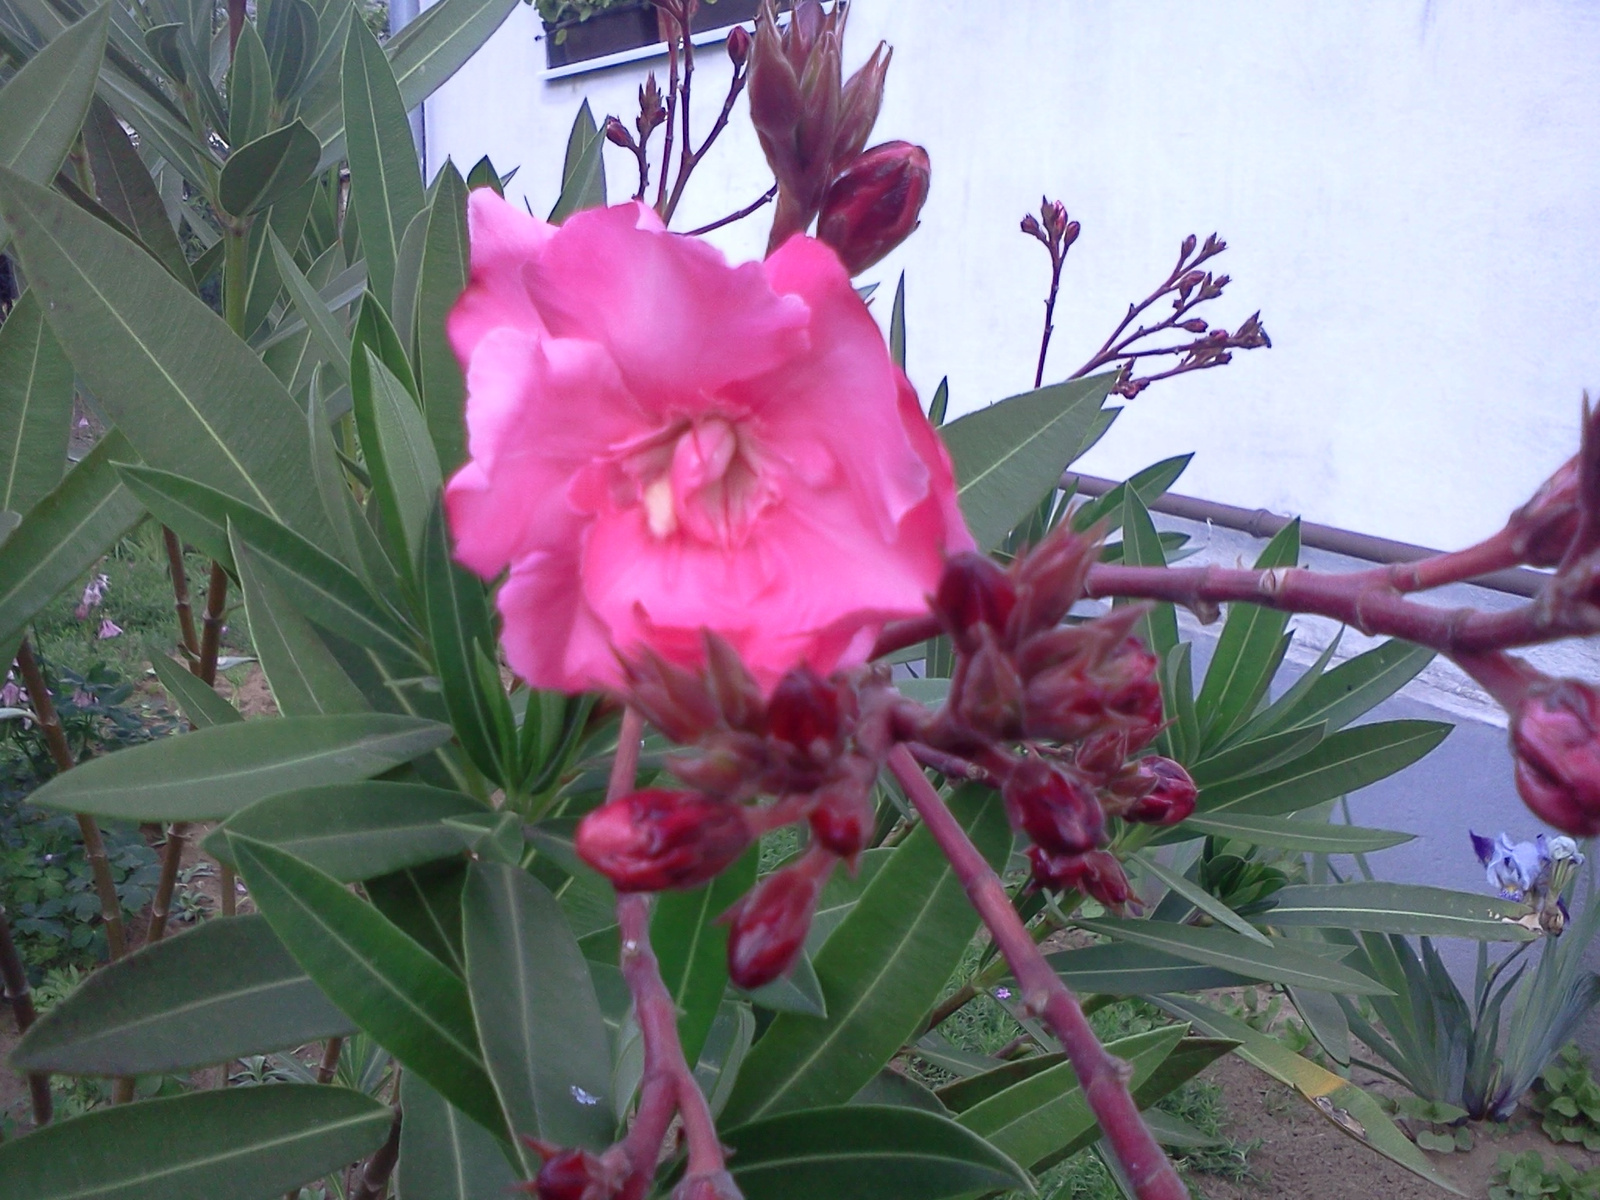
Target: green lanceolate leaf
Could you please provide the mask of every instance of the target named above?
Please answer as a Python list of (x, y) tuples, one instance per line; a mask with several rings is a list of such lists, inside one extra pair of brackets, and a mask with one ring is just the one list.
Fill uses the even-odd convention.
[[(985, 1138), (995, 1148), (1038, 1171), (1065, 1157), (1075, 1142), (1095, 1127), (1095, 1118), (1069, 1061), (1060, 1063), (1016, 1083), (965, 1110), (958, 1119), (962, 1126)], [(1137, 1087), (1171, 1054), (1187, 1030), (1180, 1024), (1125, 1038), (1106, 1048), (1131, 1068), (1130, 1086)]]
[(447, 819), (484, 813), (482, 804), (466, 794), (419, 784), (370, 780), (356, 783), (307, 788), (275, 794), (233, 814), (224, 825), (217, 851), (228, 862), (226, 837), (236, 834), (278, 847), (344, 883), (361, 881), (460, 854), (460, 836), (444, 823)]
[(424, 195), (417, 157), (403, 101), (388, 59), (362, 21), (351, 21), (346, 38), (342, 74), (342, 95), (347, 155), (351, 173), (351, 200), (360, 223), (362, 243), (373, 294), (383, 298), (391, 297), (401, 241), (412, 218), (424, 208)]
[(1302, 756), (1319, 744), (1328, 731), (1324, 725), (1319, 724), (1270, 733), (1248, 741), (1241, 741), (1188, 767), (1191, 775), (1199, 788), (1213, 787), (1239, 779), (1264, 773)]
[(1437, 1174), (1422, 1152), (1399, 1130), (1374, 1098), (1355, 1085), (1296, 1054), (1274, 1038), (1256, 1031), (1244, 1022), (1188, 998), (1168, 996), (1157, 1001), (1164, 1008), (1208, 1034), (1239, 1042), (1238, 1055), (1278, 1080), (1294, 1087), (1338, 1128), (1411, 1171), (1453, 1193), (1463, 1194)]
[(29, 290), (18, 300), (0, 327), (0, 510), (23, 514), (59, 484), (65, 469), (74, 391), (72, 367), (44, 319), (43, 309), (36, 293)]
[(661, 975), (676, 1006), (680, 1039), (687, 1062), (696, 1062), (717, 1016), (728, 981), (726, 960), (728, 931), (719, 918), (755, 884), (758, 854), (754, 849), (711, 882), (695, 890), (663, 892), (657, 900), (651, 923), (651, 941), (660, 965)]
[(1265, 944), (1223, 928), (1206, 928), (1160, 921), (1099, 919), (1077, 921), (1081, 927), (1117, 940), (1151, 948), (1247, 977), (1321, 990), (1363, 995), (1385, 995), (1389, 990), (1361, 973), (1279, 937)]
[[(94, 92), (98, 65), (104, 54), (111, 4), (106, 4), (59, 33), (0, 89), (0, 164), (41, 185), (55, 176), (82, 125)], [(7, 239), (7, 221), (0, 214), (0, 245)]]
[(746, 1200), (886, 1200), (932, 1200), (1030, 1186), (1028, 1176), (1014, 1161), (991, 1144), (947, 1118), (908, 1107), (853, 1105), (786, 1114), (738, 1127), (721, 1135), (730, 1147), (729, 1167)]
[(1256, 817), (1225, 813), (1220, 815), (1202, 814), (1191, 817), (1183, 826), (1184, 830), (1285, 850), (1314, 853), (1359, 854), (1382, 850), (1414, 839), (1415, 835), (1403, 832), (1273, 817)]
[[(490, 684), (476, 669), (477, 653), (491, 653), (495, 643), (487, 596), (482, 582), (453, 561), (442, 506), (436, 502), (432, 508), (422, 552), (421, 578), (428, 628), (446, 706), (464, 749), (483, 774), (505, 786), (516, 786), (502, 764), (513, 747), (503, 745), (511, 731), (500, 730), (493, 697), (486, 692)], [(500, 691), (498, 676), (492, 683)]]
[(509, 1122), (516, 1131), (559, 1145), (600, 1149), (611, 1143), (614, 1130), (609, 1042), (587, 964), (553, 895), (527, 872), (509, 865), (477, 862), (470, 867), (461, 905), (468, 988), (486, 1063)]
[(191, 480), (162, 471), (124, 467), (121, 472), (131, 492), (149, 506), (159, 519), (219, 561), (231, 562), (230, 526), (259, 556), (272, 581), (308, 619), (323, 628), (383, 654), (387, 659), (422, 670), (426, 664), (414, 646), (414, 636), (405, 623), (343, 564), (260, 511)]
[(287, 718), (370, 711), (369, 704), (323, 643), (308, 620), (301, 616), (274, 581), (270, 569), (263, 570), (256, 553), (237, 537), (232, 539), (233, 559), (243, 589), (252, 642), (280, 713)]
[(598, 129), (586, 98), (581, 104), (572, 126), (566, 148), (561, 193), (548, 218), (550, 223), (558, 224), (577, 211), (606, 205), (606, 190), (602, 152), (605, 141)]
[(1247, 981), (1244, 975), (1152, 948), (1121, 942), (1112, 942), (1047, 955), (1047, 962), (1068, 985), (1081, 994), (1143, 995), (1172, 991), (1188, 991), (1237, 986)]
[(513, 1170), (499, 1142), (415, 1075), (407, 1072), (401, 1079), (401, 1101), (404, 1114), (396, 1179), (399, 1200), (472, 1200), (509, 1195), (523, 1176)]
[(167, 656), (165, 649), (152, 645), (148, 650), (151, 664), (163, 688), (195, 728), (200, 729), (243, 721), (243, 715), (211, 686), (204, 683), (186, 667)]
[(468, 265), (466, 210), (467, 187), (451, 161), (446, 161), (437, 178), (425, 237), (415, 313), (414, 357), (427, 425), (442, 469), (447, 475), (462, 464), (466, 457), (464, 409), (465, 391), (461, 368), (446, 335), (446, 316), (466, 285)]
[(266, 796), (299, 787), (354, 781), (377, 775), (440, 746), (451, 736), (448, 726), (384, 712), (363, 714), (259, 720), (219, 726), (153, 742), (89, 760), (72, 771), (62, 773), (32, 794), (29, 801), (40, 806), (130, 820), (209, 820), (223, 818)]
[(1002, 401), (939, 427), (952, 457), (962, 510), (979, 548), (993, 548), (1033, 510), (1043, 496), (1056, 486), (1061, 474), (1099, 412), (1113, 377), (1107, 375), (1052, 385)]
[(426, 230), (431, 214), (430, 207), (425, 207), (411, 219), (402, 239), (396, 265), (393, 296), (390, 306), (396, 331), (405, 333), (408, 346), (415, 321), (415, 308)]
[(274, 93), (280, 103), (296, 98), (302, 86), (308, 81), (319, 41), (319, 22), (316, 9), (304, 0), (286, 0), (271, 7), (264, 37), (274, 81)]
[(102, 1109), (0, 1146), (0, 1197), (9, 1200), (175, 1200), (179, 1197), (205, 1197), (209, 1200), (253, 1200), (283, 1194), (368, 1154), (383, 1142), (394, 1117), (388, 1105), (341, 1086), (280, 1085), (223, 1089)]
[(465, 979), (465, 959), (462, 943), (461, 904), (467, 865), (458, 859), (440, 861), (406, 869), (365, 881), (364, 887), (376, 907), (454, 974)]
[(1360, 789), (1400, 770), (1426, 755), (1448, 735), (1452, 727), (1438, 722), (1405, 720), (1374, 723), (1343, 730), (1324, 739), (1312, 751), (1271, 771), (1202, 790), (1198, 804), (1204, 814), (1223, 812), (1271, 816), (1285, 815)]
[[(957, 878), (925, 828), (918, 828), (899, 846), (816, 957), (815, 968), (823, 987), (827, 1019), (781, 1014), (751, 1051), (728, 1103), (726, 1118), (732, 1124), (789, 1111), (845, 1102), (872, 1078), (908, 1039), (953, 972), (978, 922)], [(958, 792), (950, 806), (990, 863), (1002, 864), (1012, 839), (997, 798), (976, 788)]]
[[(1136, 492), (1129, 491), (1124, 500), (1124, 562), (1131, 566), (1164, 567), (1166, 563), (1164, 552), (1146, 507)], [(1140, 623), (1141, 635), (1157, 658), (1164, 661), (1178, 643), (1177, 627), (1174, 605), (1163, 602), (1154, 604)], [(1168, 697), (1166, 707), (1170, 713), (1174, 708), (1173, 699)]]
[(1336, 885), (1295, 885), (1274, 894), (1275, 906), (1261, 918), (1272, 925), (1348, 929), (1379, 933), (1460, 937), (1499, 941), (1527, 941), (1538, 935), (1516, 921), (1527, 913), (1524, 905), (1485, 895), (1419, 885), (1360, 880)]
[(1114, 532), (1123, 525), (1123, 505), (1127, 494), (1131, 491), (1148, 507), (1174, 484), (1193, 457), (1192, 453), (1163, 460), (1132, 475), (1129, 479), (1082, 506), (1071, 515), (1070, 524), (1075, 531), (1085, 532), (1104, 520), (1106, 533)]
[(1270, 728), (1297, 727), (1324, 722), (1330, 731), (1339, 729), (1391, 696), (1423, 670), (1435, 657), (1434, 651), (1397, 639), (1392, 639), (1322, 674), (1297, 702), (1276, 713)]
[(465, 984), (374, 907), (356, 897), (334, 878), (265, 843), (234, 836), (231, 847), (256, 902), (286, 946), (332, 1001), (406, 1066), (498, 1138), (506, 1136), (505, 1121), (483, 1062)]
[(992, 1069), (956, 1079), (936, 1089), (935, 1096), (949, 1112), (959, 1114), (1014, 1085), (1067, 1061), (1067, 1056), (1061, 1052), (1033, 1054), (1017, 1060), (1006, 1062)]
[(352, 1023), (322, 993), (288, 953), (261, 915), (211, 919), (191, 932), (154, 943), (98, 971), (30, 1028), (10, 1058), (18, 1069), (85, 1075), (130, 1076), (187, 1070), (248, 1055), (291, 1049), (309, 1042), (353, 1032)]
[(272, 73), (266, 50), (253, 22), (246, 21), (232, 52), (228, 84), (229, 106), (227, 133), (229, 142), (238, 154), (248, 145), (267, 134), (271, 126), (271, 113), (274, 96)]
[(0, 169), (0, 211), (11, 224), (31, 285), (39, 291), (49, 322), (80, 375), (147, 464), (177, 470), (264, 511), (317, 543), (332, 538), (316, 490), (305, 486), (308, 447), (302, 413), (264, 364), (201, 302), (140, 249), (64, 199)]
[[(1196, 702), (1207, 744), (1215, 746), (1253, 713), (1269, 686), (1276, 663), (1275, 653), (1287, 625), (1289, 613), (1236, 602), (1228, 606), (1228, 615)], [(1292, 521), (1272, 538), (1254, 563), (1257, 570), (1296, 566), (1300, 547), (1300, 525), (1298, 519)]]
[(314, 173), (320, 153), (320, 146), (315, 136), (303, 122), (297, 120), (245, 143), (230, 156), (221, 174), (218, 199), (225, 212), (241, 217), (263, 211), (305, 185)]
[(174, 228), (152, 176), (110, 106), (97, 96), (92, 103), (83, 131), (98, 201), (138, 238), (140, 244), (186, 288), (193, 288), (193, 277)]
[(409, 390), (368, 347), (353, 362), (352, 381), (356, 418), (386, 523), (400, 532), (408, 564), (419, 563), (430, 512), (434, 509), (442, 481), (441, 470), (422, 414)]
[(83, 576), (143, 515), (143, 507), (123, 484), (113, 461), (135, 455), (120, 431), (112, 430), (50, 493), (37, 503), (0, 547), (0, 640), (13, 645), (36, 613), (65, 588)]
[(891, 359), (904, 372), (906, 363), (905, 276), (903, 270), (897, 282), (895, 297), (892, 305), (889, 334), (889, 344)]

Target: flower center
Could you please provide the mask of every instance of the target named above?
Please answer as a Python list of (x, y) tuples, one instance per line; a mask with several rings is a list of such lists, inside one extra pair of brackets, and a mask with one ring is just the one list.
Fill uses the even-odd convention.
[(778, 499), (772, 481), (762, 475), (762, 459), (753, 444), (747, 423), (717, 415), (676, 422), (633, 456), (629, 471), (637, 481), (639, 499), (651, 535), (663, 540), (681, 533), (725, 549), (744, 543), (756, 518)]

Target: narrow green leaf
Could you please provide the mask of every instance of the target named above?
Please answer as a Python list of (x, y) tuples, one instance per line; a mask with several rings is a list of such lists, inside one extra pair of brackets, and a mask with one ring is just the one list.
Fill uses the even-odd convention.
[(245, 21), (232, 52), (228, 83), (229, 105), (227, 137), (235, 152), (267, 134), (270, 128), (274, 89), (270, 64), (265, 48), (253, 22)]
[(242, 145), (230, 156), (221, 174), (218, 200), (225, 211), (239, 217), (261, 212), (302, 187), (311, 179), (321, 151), (315, 136), (303, 122), (297, 120)]
[[(1162, 567), (1166, 565), (1165, 555), (1145, 505), (1136, 492), (1130, 491), (1124, 499), (1124, 561), (1131, 566)], [(1177, 644), (1178, 638), (1175, 609), (1171, 603), (1156, 603), (1140, 624), (1141, 632), (1147, 644), (1159, 659), (1164, 660)], [(1173, 706), (1169, 699), (1167, 707), (1170, 712)]]
[(1052, 385), (1004, 400), (939, 427), (953, 461), (962, 511), (980, 548), (994, 548), (1058, 484), (1060, 475), (1098, 413), (1113, 377), (1109, 374)]
[(394, 1117), (388, 1106), (358, 1092), (334, 1086), (283, 1085), (223, 1089), (106, 1108), (46, 1128), (0, 1147), (0, 1195), (9, 1200), (173, 1200), (179, 1197), (205, 1197), (209, 1200), (251, 1200), (280, 1195), (362, 1158), (382, 1144)]
[(663, 979), (679, 1013), (678, 1030), (686, 1061), (696, 1062), (719, 1012), (728, 982), (726, 961), (728, 930), (718, 919), (755, 884), (758, 854), (754, 849), (708, 884), (694, 890), (663, 892), (657, 899), (651, 923), (651, 939)]
[(448, 726), (382, 712), (350, 715), (271, 719), (218, 726), (137, 746), (93, 759), (59, 775), (31, 795), (30, 802), (40, 806), (130, 820), (210, 820), (223, 818), (266, 796), (299, 787), (366, 779), (413, 759), (449, 740)]
[(586, 98), (581, 104), (573, 123), (567, 144), (560, 195), (548, 218), (550, 223), (559, 224), (576, 211), (606, 205), (606, 189), (602, 151), (605, 141), (598, 129)]
[[(1287, 627), (1289, 613), (1236, 602), (1228, 606), (1228, 614), (1196, 702), (1207, 744), (1214, 746), (1252, 715), (1271, 682), (1275, 650)], [(1272, 569), (1296, 566), (1300, 548), (1300, 522), (1296, 518), (1279, 531), (1262, 551), (1254, 565), (1256, 569)]]
[(65, 470), (74, 392), (73, 368), (45, 321), (43, 307), (36, 293), (29, 289), (16, 302), (0, 327), (0, 509), (23, 514), (59, 484)]
[(401, 1099), (404, 1116), (396, 1176), (398, 1200), (478, 1200), (509, 1195), (522, 1179), (521, 1172), (513, 1171), (500, 1143), (413, 1073), (405, 1073), (401, 1081)]
[[(421, 580), (430, 639), (438, 669), (444, 701), (464, 750), (485, 775), (507, 786), (519, 781), (508, 780), (501, 764), (513, 748), (498, 744), (494, 699), (486, 694), (488, 683), (475, 668), (477, 652), (491, 653), (496, 641), (483, 582), (453, 561), (442, 505), (434, 503), (423, 546)], [(500, 690), (497, 674), (493, 685)]]
[(1034, 1054), (1008, 1062), (989, 1070), (957, 1079), (936, 1089), (935, 1096), (949, 1112), (959, 1114), (1014, 1085), (1067, 1061), (1067, 1056), (1061, 1052)]
[(1194, 454), (1186, 454), (1162, 460), (1136, 473), (1127, 480), (1087, 503), (1072, 514), (1071, 527), (1078, 532), (1085, 532), (1100, 522), (1105, 520), (1107, 534), (1123, 527), (1123, 501), (1130, 490), (1148, 507), (1176, 482), (1192, 459)]
[(730, 1147), (729, 1168), (746, 1200), (886, 1200), (931, 1200), (1032, 1186), (1026, 1173), (1001, 1150), (947, 1118), (908, 1107), (849, 1105), (786, 1114), (735, 1128), (722, 1135)]
[(465, 958), (462, 946), (461, 908), (467, 865), (460, 860), (444, 860), (366, 880), (364, 887), (375, 906), (457, 977), (465, 977)]
[(787, 972), (771, 982), (752, 991), (735, 988), (734, 993), (756, 1006), (777, 1013), (793, 1014), (809, 1018), (823, 1019), (827, 1017), (827, 1001), (810, 952), (803, 949)]
[(273, 845), (343, 882), (361, 881), (460, 854), (460, 837), (443, 822), (451, 818), (484, 813), (482, 804), (468, 795), (413, 783), (367, 781), (314, 787), (274, 794), (230, 816), (223, 826), (216, 850), (228, 862), (227, 835), (236, 834)]
[(1373, 723), (1343, 730), (1325, 739), (1308, 753), (1274, 770), (1202, 790), (1198, 806), (1206, 815), (1228, 810), (1251, 815), (1282, 816), (1357, 790), (1407, 767), (1435, 748), (1451, 731), (1452, 726), (1437, 722), (1408, 720)]
[(416, 152), (403, 101), (387, 56), (362, 21), (350, 21), (345, 43), (341, 86), (347, 152), (351, 175), (351, 202), (359, 220), (363, 247), (373, 294), (386, 299), (391, 296), (401, 241), (412, 218), (423, 209), (425, 201)]
[(393, 294), (390, 307), (395, 328), (406, 336), (408, 346), (415, 321), (415, 310), (426, 231), (431, 217), (431, 205), (422, 209), (411, 219), (402, 238), (397, 260)]
[(1331, 730), (1339, 729), (1396, 693), (1427, 666), (1436, 655), (1433, 650), (1397, 639), (1392, 639), (1369, 651), (1350, 659), (1319, 677), (1300, 702), (1284, 713), (1278, 723), (1299, 726), (1322, 722)]
[[(985, 1138), (990, 1145), (1038, 1171), (1065, 1157), (1070, 1145), (1094, 1127), (1096, 1121), (1070, 1062), (1060, 1062), (1009, 1087), (963, 1111), (958, 1118), (962, 1126)], [(1176, 1025), (1150, 1031), (1114, 1042), (1107, 1049), (1131, 1067), (1130, 1086), (1137, 1087), (1171, 1054), (1186, 1032), (1186, 1026)]]
[(1395, 934), (1462, 937), (1494, 941), (1528, 941), (1539, 935), (1517, 921), (1527, 913), (1524, 905), (1486, 895), (1420, 885), (1358, 880), (1334, 885), (1295, 885), (1274, 894), (1275, 906), (1260, 918), (1274, 926), (1336, 928)]
[(1140, 852), (1134, 859), (1140, 868), (1153, 876), (1179, 897), (1222, 926), (1240, 935), (1263, 945), (1269, 945), (1271, 940), (1220, 900), (1183, 875), (1165, 866), (1148, 854)]
[(930, 403), (928, 414), (930, 423), (937, 427), (944, 425), (947, 411), (949, 391), (948, 378), (944, 376), (938, 386)]
[(232, 837), (232, 849), (257, 904), (306, 972), (347, 1015), (452, 1103), (499, 1138), (506, 1136), (506, 1124), (480, 1052), (466, 985), (376, 909), (359, 899), (336, 880), (274, 847), (242, 837)]
[(123, 484), (114, 460), (136, 457), (124, 436), (113, 429), (49, 494), (37, 503), (0, 547), (0, 642), (14, 645), (36, 613), (64, 589), (80, 578), (143, 516), (143, 507)]
[(1279, 729), (1321, 678), (1341, 643), (1345, 630), (1342, 626), (1321, 652), (1315, 662), (1276, 698), (1228, 739), (1229, 744), (1255, 740)]
[(452, 162), (447, 159), (436, 180), (423, 251), (415, 318), (414, 358), (428, 428), (443, 471), (448, 475), (466, 460), (464, 405), (465, 389), (461, 369), (446, 334), (446, 316), (466, 285), (469, 259), (466, 219), (467, 187)]
[(1125, 942), (1111, 942), (1047, 955), (1047, 962), (1067, 984), (1080, 994), (1145, 995), (1170, 991), (1194, 991), (1242, 985), (1248, 977), (1219, 967), (1202, 964), (1174, 954)]
[(1320, 743), (1328, 731), (1324, 725), (1318, 724), (1285, 730), (1248, 741), (1241, 741), (1190, 766), (1189, 772), (1200, 788), (1212, 787), (1264, 773), (1308, 753)]
[(139, 243), (185, 287), (193, 289), (193, 277), (174, 228), (152, 176), (109, 104), (97, 96), (92, 102), (83, 134), (91, 165), (96, 195), (101, 204), (138, 238)]
[(1238, 1055), (1269, 1075), (1297, 1089), (1314, 1107), (1344, 1132), (1425, 1179), (1456, 1195), (1464, 1194), (1438, 1174), (1422, 1152), (1399, 1130), (1373, 1097), (1355, 1085), (1296, 1054), (1274, 1038), (1256, 1031), (1245, 1023), (1186, 997), (1166, 996), (1157, 1001), (1162, 1007), (1207, 1033), (1239, 1042)]
[(554, 896), (527, 872), (504, 864), (477, 862), (469, 868), (462, 909), (468, 988), (488, 1070), (513, 1129), (562, 1146), (578, 1145), (597, 1150), (609, 1145), (614, 1134), (610, 1049), (589, 969)]
[[(36, 184), (44, 184), (54, 177), (85, 120), (105, 47), (111, 6), (110, 2), (58, 33), (0, 89), (0, 164)], [(0, 246), (7, 239), (7, 222), (0, 212)]]
[(1413, 840), (1416, 835), (1402, 832), (1275, 817), (1258, 817), (1227, 814), (1195, 814), (1182, 825), (1185, 830), (1280, 849), (1311, 853), (1357, 854), (1374, 852)]
[(365, 358), (356, 358), (351, 378), (356, 417), (386, 523), (400, 531), (409, 565), (420, 562), (427, 524), (442, 484), (442, 473), (422, 414), (408, 389), (369, 348), (363, 348)]
[(0, 211), (10, 223), (31, 285), (38, 290), (53, 331), (100, 404), (149, 465), (180, 471), (263, 510), (317, 543), (332, 537), (318, 495), (305, 485), (308, 450), (302, 412), (256, 355), (230, 332), (220, 318), (141, 250), (66, 200), (0, 169)]
[[(953, 972), (978, 922), (959, 882), (925, 828), (918, 828), (897, 849), (814, 960), (827, 1005), (827, 1020), (781, 1014), (749, 1054), (725, 1113), (732, 1123), (848, 1100), (883, 1067), (914, 1030)], [(951, 802), (959, 821), (993, 864), (1004, 863), (1012, 838), (999, 804), (991, 794), (975, 788), (959, 791)]]
[(295, 608), (275, 582), (273, 569), (261, 563), (258, 555), (236, 536), (231, 539), (235, 568), (239, 574), (253, 646), (280, 713), (287, 717), (316, 716), (339, 713), (358, 713), (371, 710), (364, 697), (333, 657), (310, 624)]
[(305, 322), (311, 338), (329, 365), (348, 383), (350, 341), (316, 291), (275, 235), (269, 234), (269, 239), (280, 277), (287, 289), (296, 310)]
[(1083, 929), (1121, 941), (1154, 949), (1251, 978), (1355, 995), (1388, 995), (1388, 990), (1361, 973), (1279, 937), (1266, 945), (1225, 929), (1182, 925), (1163, 921), (1094, 919), (1077, 921)]
[(184, 1071), (248, 1055), (295, 1048), (306, 1043), (354, 1032), (351, 1022), (322, 993), (287, 952), (263, 916), (253, 915), (212, 919), (188, 933), (151, 944), (95, 972), (31, 1027), (12, 1053), (11, 1062), (17, 1069), (80, 1075), (127, 1076)]
[(904, 372), (906, 363), (905, 274), (902, 270), (897, 283), (896, 291), (892, 307), (889, 336), (890, 355), (895, 364)]
[(242, 722), (244, 716), (211, 686), (204, 683), (187, 668), (169, 657), (163, 649), (151, 646), (149, 657), (153, 668), (162, 686), (188, 719), (197, 729)]

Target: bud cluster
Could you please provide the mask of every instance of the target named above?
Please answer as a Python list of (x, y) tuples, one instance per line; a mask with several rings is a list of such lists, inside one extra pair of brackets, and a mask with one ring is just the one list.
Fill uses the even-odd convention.
[(915, 229), (930, 184), (929, 162), (923, 148), (892, 141), (863, 152), (879, 113), (891, 50), (881, 42), (865, 64), (845, 80), (842, 69), (842, 42), (849, 5), (841, 3), (825, 13), (819, 0), (796, 0), (788, 26), (780, 31), (773, 2), (767, 0), (758, 18), (753, 46), (740, 48), (748, 57), (751, 121), (779, 187), (769, 252), (819, 218), (818, 237), (834, 248), (852, 275), (879, 261)]
[(1587, 837), (1600, 833), (1600, 696), (1592, 685), (1575, 680), (1540, 680), (1529, 687), (1513, 718), (1511, 734), (1517, 789), (1528, 807), (1546, 823), (1572, 836)]
[(543, 1164), (534, 1181), (520, 1188), (542, 1200), (610, 1200), (619, 1194), (623, 1182), (616, 1170), (605, 1161), (582, 1149), (563, 1149), (524, 1135), (523, 1141), (541, 1155)]
[[(668, 737), (694, 749), (669, 761), (669, 767), (689, 789), (649, 788), (616, 798), (587, 814), (574, 839), (579, 855), (623, 892), (694, 888), (716, 876), (747, 850), (762, 833), (785, 824), (804, 821), (810, 832), (810, 846), (796, 861), (766, 877), (725, 916), (730, 928), (728, 955), (730, 977), (740, 986), (755, 989), (787, 971), (804, 942), (821, 888), (838, 860), (853, 863), (868, 843), (874, 826), (873, 785), (888, 743), (892, 694), (885, 676), (871, 670), (825, 680), (804, 664), (788, 672), (766, 697), (728, 642), (708, 632), (703, 639), (704, 667), (694, 671), (649, 653), (626, 663), (630, 704)], [(750, 803), (760, 796), (778, 797), (768, 804)]]

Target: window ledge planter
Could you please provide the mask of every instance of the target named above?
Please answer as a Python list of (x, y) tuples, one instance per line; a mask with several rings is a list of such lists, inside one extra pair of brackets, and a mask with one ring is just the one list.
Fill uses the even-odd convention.
[[(643, 0), (595, 14), (588, 19), (553, 26), (546, 23), (543, 38), (546, 46), (547, 78), (557, 78), (649, 57), (662, 52), (664, 43), (655, 6)], [(722, 40), (733, 25), (752, 23), (760, 7), (760, 0), (717, 0), (713, 3), (702, 2), (691, 24), (692, 39), (697, 46)]]

